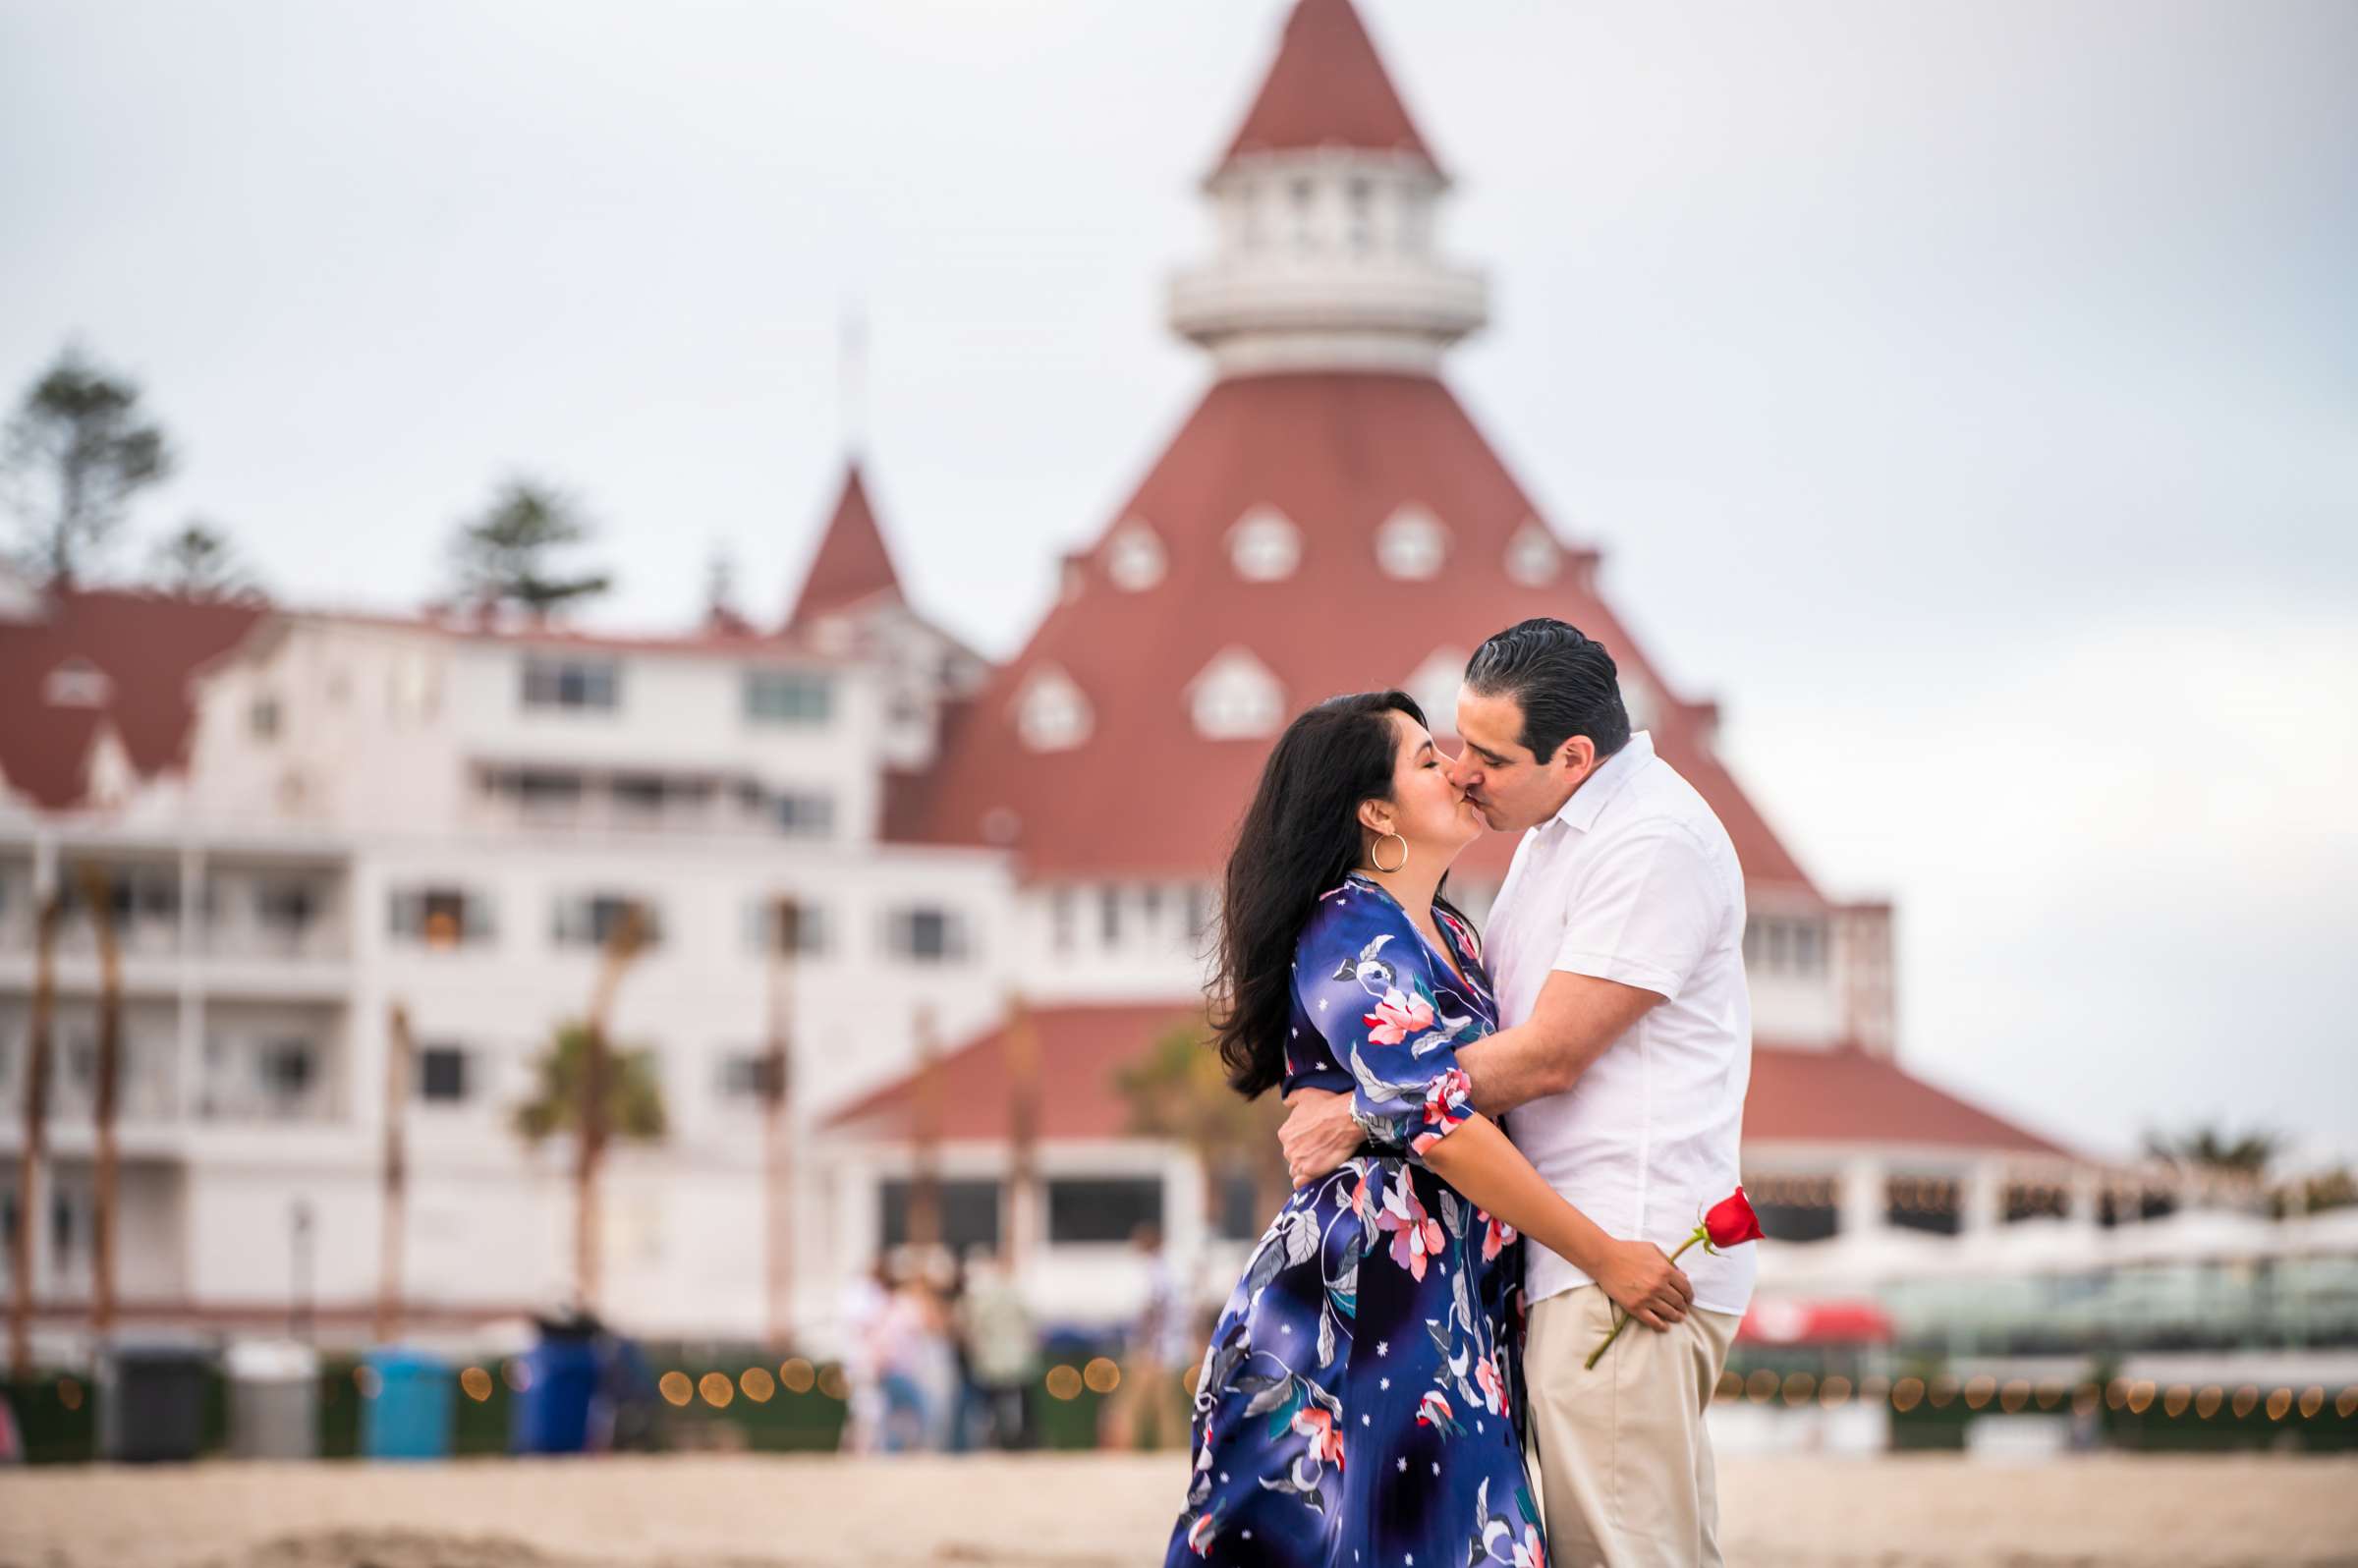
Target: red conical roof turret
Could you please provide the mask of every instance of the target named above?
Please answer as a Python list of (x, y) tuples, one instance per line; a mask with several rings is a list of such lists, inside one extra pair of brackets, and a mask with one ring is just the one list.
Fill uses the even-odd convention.
[(1300, 0), (1286, 25), (1276, 58), (1222, 162), (1250, 153), (1298, 150), (1329, 146), (1412, 154), (1438, 167), (1411, 118), (1350, 0)]

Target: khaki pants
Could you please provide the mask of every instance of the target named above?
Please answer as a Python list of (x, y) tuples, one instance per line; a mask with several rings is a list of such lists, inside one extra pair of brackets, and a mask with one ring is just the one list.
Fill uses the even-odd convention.
[(1540, 1302), (1531, 1310), (1525, 1366), (1532, 1468), (1540, 1483), (1550, 1563), (1557, 1568), (1709, 1568), (1721, 1564), (1713, 1458), (1704, 1422), (1740, 1317), (1697, 1310), (1667, 1332), (1632, 1322), (1592, 1372), (1582, 1364), (1612, 1327), (1614, 1308), (1600, 1288), (1590, 1284)]

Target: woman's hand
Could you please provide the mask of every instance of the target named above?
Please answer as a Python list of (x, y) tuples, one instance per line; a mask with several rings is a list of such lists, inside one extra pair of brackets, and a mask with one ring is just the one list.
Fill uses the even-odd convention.
[(1685, 1318), (1694, 1297), (1688, 1277), (1656, 1247), (1649, 1242), (1612, 1240), (1605, 1244), (1588, 1271), (1609, 1298), (1641, 1322), (1660, 1331)]

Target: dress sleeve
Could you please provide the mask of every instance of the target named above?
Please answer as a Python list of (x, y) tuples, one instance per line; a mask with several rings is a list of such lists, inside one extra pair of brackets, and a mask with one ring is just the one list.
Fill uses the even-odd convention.
[(1378, 896), (1355, 891), (1321, 906), (1298, 948), (1294, 982), (1299, 1005), (1354, 1079), (1353, 1113), (1377, 1150), (1418, 1155), (1472, 1114), (1469, 1080), (1457, 1062), (1457, 1047), (1486, 1032), (1476, 1016), (1450, 1016), (1454, 997), (1440, 994), (1430, 954), (1405, 915)]

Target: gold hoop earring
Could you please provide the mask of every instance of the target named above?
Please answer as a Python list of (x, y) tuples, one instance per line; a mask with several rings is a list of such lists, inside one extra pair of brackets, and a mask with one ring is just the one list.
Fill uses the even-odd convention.
[[(1410, 857), (1408, 844), (1404, 837), (1394, 832), (1381, 835), (1371, 848), (1370, 861), (1376, 870), (1388, 874), (1395, 873), (1405, 868)], [(1393, 867), (1387, 868), (1381, 866), (1376, 850), (1385, 839), (1397, 840), (1401, 845), (1400, 862)]]

